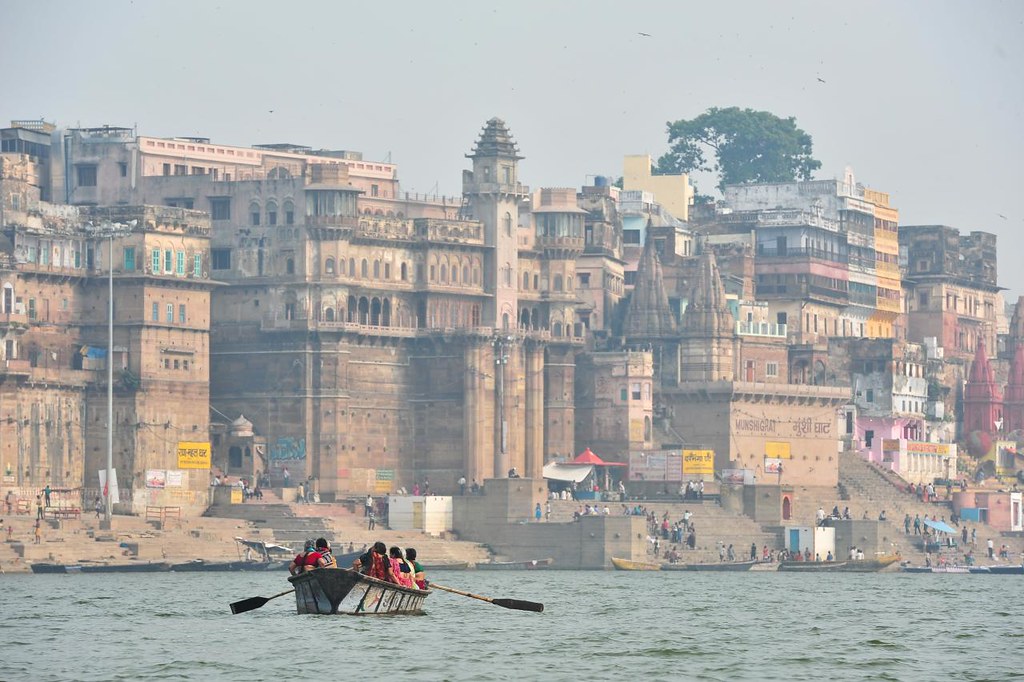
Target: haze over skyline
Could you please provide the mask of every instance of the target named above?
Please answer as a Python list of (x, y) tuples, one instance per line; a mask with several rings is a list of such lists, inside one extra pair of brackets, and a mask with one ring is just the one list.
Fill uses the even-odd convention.
[[(998, 234), (999, 280), (1011, 302), (1024, 292), (1024, 272), (1013, 256), (1024, 248), (1024, 212), (1016, 202), (1024, 101), (1019, 75), (1024, 62), (1024, 2), (869, 2), (847, 5), (806, 2), (722, 4), (559, 2), (524, 1), (512, 6), (481, 3), (306, 4), (285, 7), (265, 2), (85, 3), (0, 3), (8, 30), (0, 48), (6, 79), (0, 120), (42, 117), (63, 126), (137, 125), (139, 134), (205, 136), (218, 143), (244, 145), (281, 142), (361, 151), (367, 159), (394, 161), (404, 190), (459, 195), (465, 159), (486, 119), (498, 115), (508, 124), (523, 153), (521, 180), (531, 186), (578, 187), (594, 175), (621, 176), (623, 154), (647, 153), (656, 158), (667, 150), (666, 121), (696, 116), (710, 107), (744, 106), (794, 118), (813, 137), (820, 178), (838, 177), (851, 165), (859, 183), (889, 193), (903, 224), (941, 224)], [(716, 194), (714, 178), (694, 176), (699, 192)]]

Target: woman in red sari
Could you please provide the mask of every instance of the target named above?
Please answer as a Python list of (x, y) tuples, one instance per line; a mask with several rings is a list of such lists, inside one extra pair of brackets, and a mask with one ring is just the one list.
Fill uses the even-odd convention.
[[(401, 586), (415, 588), (416, 586), (413, 580), (413, 576), (405, 562), (401, 549), (397, 546), (390, 547), (390, 566), (391, 572), (389, 576), (389, 580)], [(408, 570), (403, 573), (403, 566)]]

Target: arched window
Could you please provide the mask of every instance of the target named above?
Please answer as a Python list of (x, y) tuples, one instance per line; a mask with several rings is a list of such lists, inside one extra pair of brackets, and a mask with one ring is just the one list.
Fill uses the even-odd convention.
[(330, 322), (335, 322), (335, 312), (333, 308), (327, 307), (324, 313), (325, 321)]
[(267, 201), (266, 207), (267, 225), (272, 226), (276, 226), (278, 223), (278, 210), (276, 201)]
[(284, 221), (285, 225), (293, 225), (295, 221), (294, 216), (294, 203), (290, 200), (286, 200), (283, 205)]
[(561, 274), (556, 274), (554, 277), (554, 291), (558, 292), (562, 291), (563, 280)]
[(445, 283), (447, 282), (447, 265), (443, 264), (440, 267), (440, 282)]
[(524, 271), (523, 276), (523, 285), (522, 283), (523, 290), (528, 290), (529, 288), (529, 273)]
[(644, 441), (650, 441), (652, 437), (652, 424), (650, 416), (644, 416)]
[(333, 257), (328, 257), (325, 262), (325, 274), (335, 274), (335, 261)]
[(356, 277), (356, 270), (355, 261), (353, 257), (348, 260), (348, 271), (350, 277)]
[(552, 337), (562, 337), (562, 325), (560, 322), (556, 322), (552, 328)]
[(407, 265), (404, 261), (400, 266), (400, 277), (401, 281), (407, 281), (408, 277), (408, 270)]
[(533, 279), (533, 287), (535, 290), (539, 289), (539, 276), (538, 274), (534, 274)]
[(368, 278), (368, 262), (366, 259), (362, 259), (361, 264), (360, 272), (362, 278)]
[(452, 284), (457, 284), (459, 279), (459, 275), (458, 264), (452, 266), (451, 271), (451, 280)]
[(295, 262), (293, 258), (287, 258), (286, 261), (286, 274), (294, 274), (295, 270)]
[(373, 263), (373, 276), (376, 280), (380, 278), (380, 261), (376, 259)]
[(505, 212), (503, 219), (503, 224), (506, 237), (512, 235), (512, 218), (510, 212)]
[(255, 226), (259, 226), (260, 224), (261, 209), (259, 203), (255, 202), (251, 202), (250, 207), (250, 219), (251, 225)]
[(481, 325), (480, 306), (478, 305), (473, 305), (471, 309), (471, 326), (477, 327)]
[(465, 285), (470, 283), (469, 266), (467, 265), (463, 265), (462, 270), (462, 281)]
[(391, 267), (390, 263), (384, 263), (384, 280), (391, 280)]
[(510, 329), (510, 321), (508, 313), (503, 313), (502, 318), (502, 328), (506, 330)]
[(344, 258), (339, 258), (337, 263), (338, 267), (338, 273), (344, 275), (346, 271), (346, 262)]
[(479, 267), (473, 267), (473, 285), (479, 286), (480, 282), (480, 272)]

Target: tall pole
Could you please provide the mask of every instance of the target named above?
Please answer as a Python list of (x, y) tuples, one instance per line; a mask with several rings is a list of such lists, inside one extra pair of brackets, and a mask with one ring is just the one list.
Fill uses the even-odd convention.
[(108, 372), (107, 403), (108, 410), (107, 433), (106, 501), (105, 518), (109, 524), (112, 518), (113, 464), (112, 452), (113, 448), (113, 316), (114, 312), (113, 297), (113, 232), (108, 237), (108, 341), (107, 358)]

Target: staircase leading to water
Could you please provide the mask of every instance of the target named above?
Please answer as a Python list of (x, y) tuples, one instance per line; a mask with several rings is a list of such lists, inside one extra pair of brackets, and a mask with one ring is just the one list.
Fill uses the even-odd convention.
[(269, 535), (277, 543), (297, 549), (301, 548), (304, 540), (323, 537), (332, 543), (336, 538), (327, 520), (320, 516), (296, 515), (290, 505), (279, 502), (250, 502), (238, 504), (213, 504), (203, 515), (207, 517), (229, 518), (246, 521), (263, 536)]

